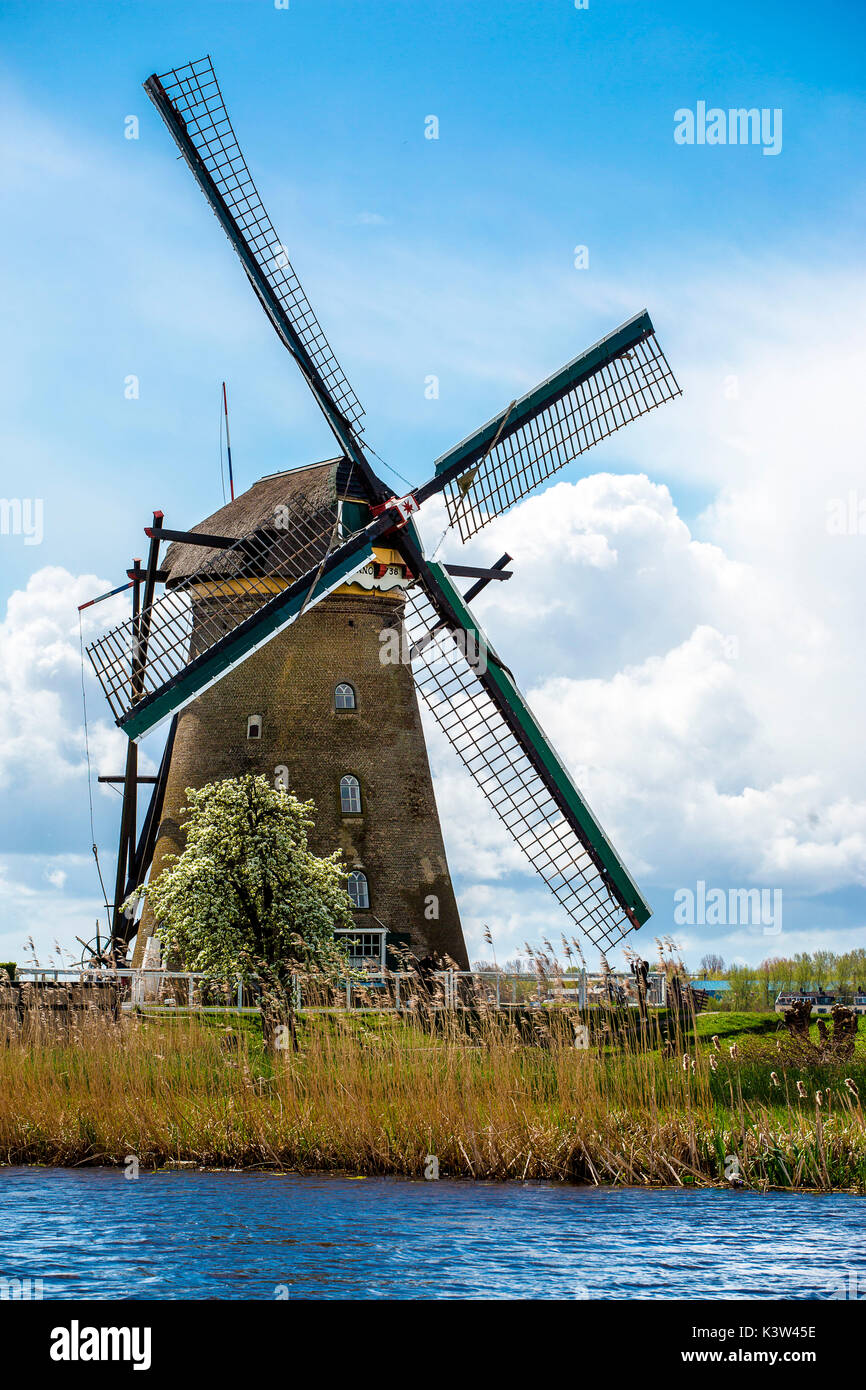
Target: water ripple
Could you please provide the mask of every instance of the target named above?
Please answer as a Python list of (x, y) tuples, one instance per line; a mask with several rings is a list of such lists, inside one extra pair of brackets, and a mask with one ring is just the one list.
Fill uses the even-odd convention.
[(549, 1184), (495, 1184), (179, 1171), (126, 1180), (122, 1170), (0, 1169), (0, 1277), (43, 1280), (45, 1298), (153, 1299), (190, 1298), (272, 1299), (280, 1285), (294, 1298), (370, 1299), (567, 1298), (810, 1299), (827, 1297), (829, 1281), (857, 1279), (866, 1292), (865, 1199), (844, 1194), (759, 1194), (748, 1192), (576, 1188)]

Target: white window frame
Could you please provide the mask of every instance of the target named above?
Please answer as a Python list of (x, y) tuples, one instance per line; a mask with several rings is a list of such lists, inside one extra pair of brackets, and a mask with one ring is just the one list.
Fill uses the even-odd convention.
[[(352, 900), (353, 908), (359, 911), (368, 911), (370, 902), (369, 889), (369, 881), (365, 871), (358, 869), (354, 869), (347, 875), (347, 891)], [(354, 898), (348, 887), (348, 883), (354, 879), (357, 885), (358, 880), (363, 880), (364, 894), (366, 898), (366, 904), (356, 903)]]
[(347, 929), (339, 928), (335, 930), (335, 937), (357, 938), (361, 936), (372, 937), (378, 936), (379, 940), (378, 957), (367, 955), (354, 956), (349, 947), (349, 959), (353, 966), (376, 967), (381, 971), (385, 970), (386, 948), (386, 928), (366, 926), (362, 929)]
[[(340, 780), (340, 796), (341, 814), (346, 815), (362, 815), (363, 802), (361, 793), (360, 780), (353, 774), (344, 774)], [(344, 789), (348, 795), (344, 799)], [(347, 799), (351, 804), (346, 806)], [(356, 799), (357, 806), (353, 805)]]

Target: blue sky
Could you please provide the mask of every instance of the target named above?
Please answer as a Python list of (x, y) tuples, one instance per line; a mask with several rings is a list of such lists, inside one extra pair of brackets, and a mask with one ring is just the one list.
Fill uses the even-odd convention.
[[(682, 402), (618, 435), (562, 475), (567, 488), (506, 522), (477, 549), (494, 551), (504, 535), (521, 563), (507, 596), (490, 596), (479, 609), (571, 761), (658, 910), (647, 934), (672, 929), (672, 892), (699, 881), (784, 888), (787, 924), (781, 938), (707, 927), (680, 933), (691, 956), (713, 945), (748, 958), (805, 946), (810, 932), (837, 946), (855, 944), (863, 922), (866, 779), (856, 733), (862, 621), (850, 597), (862, 582), (862, 536), (827, 539), (823, 510), (863, 475), (856, 330), (863, 291), (864, 13), (857, 3), (702, 6), (620, 0), (445, 3), (293, 0), (285, 11), (264, 0), (7, 5), (0, 20), (3, 129), (8, 205), (0, 230), (8, 334), (0, 363), (5, 496), (44, 499), (44, 540), (0, 535), (8, 698), (0, 751), (3, 948), (16, 957), (23, 930), (69, 942), (96, 911), (81, 749), (75, 602), (122, 575), (152, 507), (183, 527), (219, 506), (219, 382), (228, 379), (238, 482), (330, 454), (330, 438), (140, 85), (146, 76), (210, 52), (259, 191), (366, 412), (368, 441), (405, 476), (422, 481), (438, 454), (510, 399), (645, 305), (686, 393)], [(478, 950), (481, 922), (498, 913), (505, 948), (546, 927), (549, 906), (497, 849), (487, 879), (453, 834), (448, 848)], [(698, 103), (783, 110), (783, 150), (675, 145), (674, 111)], [(116, 805), (97, 793), (97, 834), (110, 865)], [(98, 756), (118, 764), (121, 748), (107, 727), (95, 733)], [(443, 757), (441, 790), (449, 808), (464, 804)], [(89, 688), (91, 720), (106, 722), (97, 690)], [(574, 269), (574, 246), (589, 247), (589, 270)], [(127, 375), (140, 378), (139, 400), (123, 398)], [(139, 116), (139, 139), (124, 139), (126, 116)], [(439, 400), (423, 395), (428, 374), (440, 377)], [(439, 140), (423, 138), (429, 114), (439, 117)], [(550, 509), (567, 522), (550, 542)]]

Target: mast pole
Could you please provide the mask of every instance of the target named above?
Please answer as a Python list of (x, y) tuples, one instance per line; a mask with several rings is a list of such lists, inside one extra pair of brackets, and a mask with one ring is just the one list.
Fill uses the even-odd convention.
[(226, 384), (224, 380), (222, 384), (222, 389), (224, 408), (227, 454), (231, 501), (235, 500), (230, 439), (229, 428), (229, 421), (227, 404)]
[[(130, 740), (127, 749), (113, 908), (112, 915), (112, 948), (122, 940), (122, 909), (125, 886), (135, 843), (137, 820), (137, 794), (138, 748), (134, 741)], [(134, 696), (137, 686), (137, 663), (140, 638), (141, 587), (145, 577), (140, 558), (135, 558), (130, 572), (132, 576), (133, 649), (132, 654), (131, 687)]]

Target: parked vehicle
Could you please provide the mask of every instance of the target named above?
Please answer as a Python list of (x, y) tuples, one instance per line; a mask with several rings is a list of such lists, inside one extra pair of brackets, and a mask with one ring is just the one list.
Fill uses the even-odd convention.
[(780, 1014), (793, 1005), (809, 998), (812, 1002), (812, 1015), (828, 1015), (836, 1004), (843, 1004), (860, 1014), (866, 1014), (866, 993), (856, 992), (852, 998), (836, 994), (802, 991), (789, 991), (778, 994), (775, 1003), (775, 1011)]

